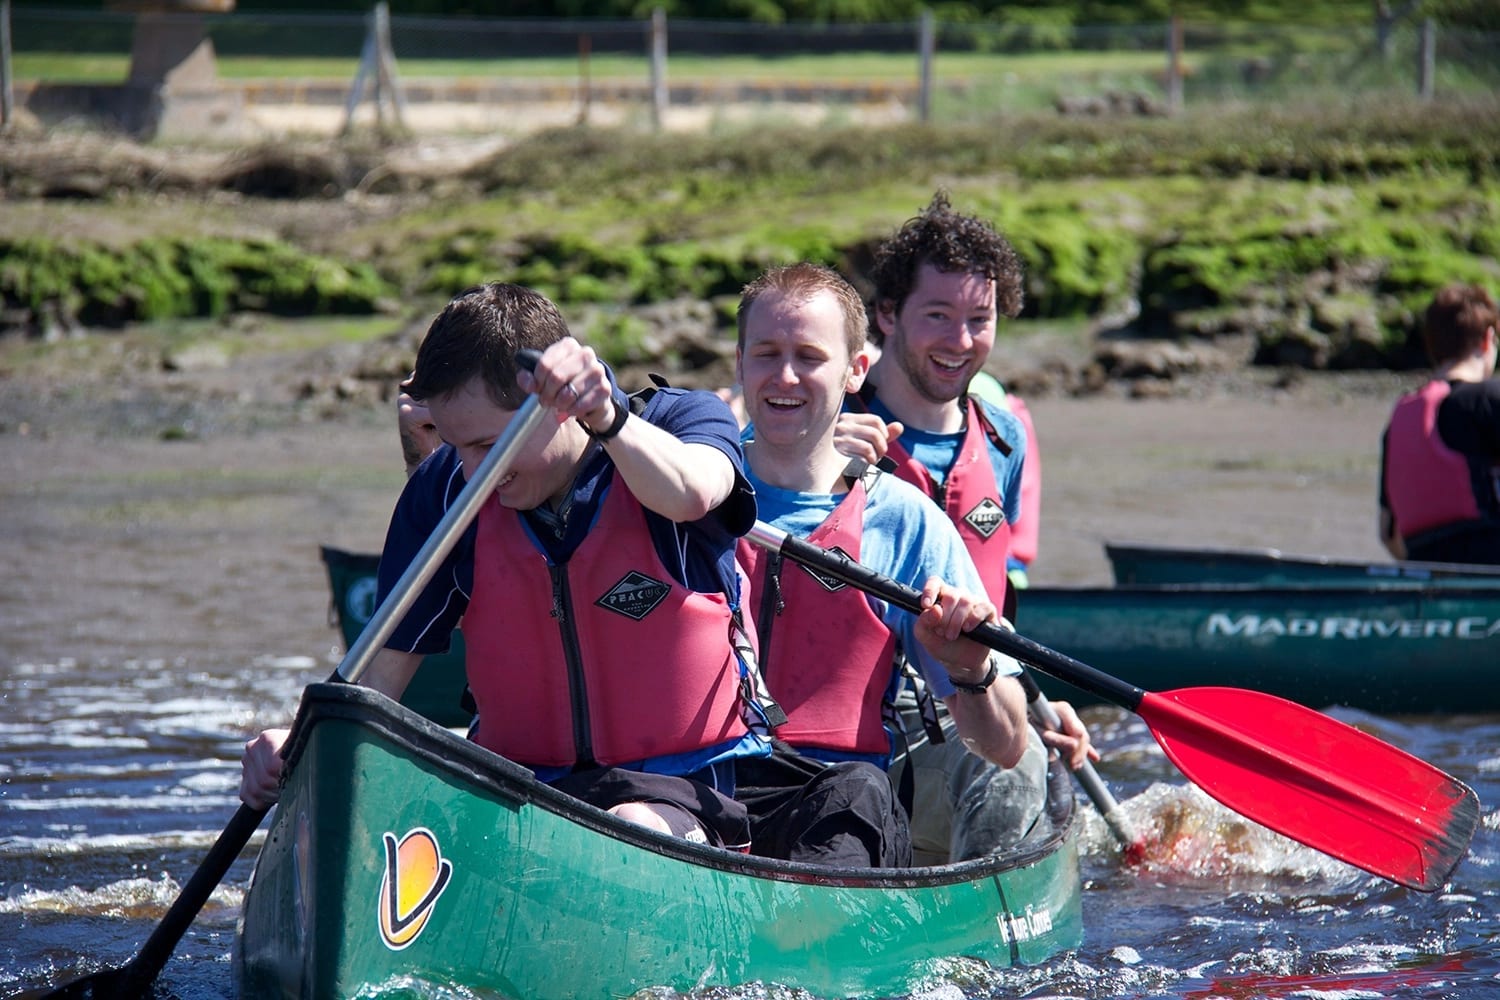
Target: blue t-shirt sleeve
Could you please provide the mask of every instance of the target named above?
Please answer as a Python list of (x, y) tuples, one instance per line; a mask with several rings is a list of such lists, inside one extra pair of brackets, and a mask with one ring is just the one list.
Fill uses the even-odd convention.
[[(861, 559), (886, 575), (917, 590), (934, 575), (957, 588), (983, 595), (984, 585), (954, 525), (922, 492), (890, 475), (880, 476), (867, 504)], [(877, 602), (883, 622), (897, 634), (904, 650), (930, 686), (934, 697), (945, 698), (956, 693), (944, 667), (916, 640), (916, 614)], [(1008, 659), (1000, 664), (1002, 675), (1015, 675), (1020, 669)]]
[(1002, 454), (1000, 450), (992, 446), (989, 450), (996, 483), (1001, 493), (1005, 517), (1010, 524), (1015, 524), (1022, 514), (1021, 493), (1022, 473), (1026, 452), (1026, 438), (1025, 427), (1019, 418), (1007, 410), (997, 407), (985, 400), (980, 400), (979, 404), (990, 424), (1012, 449), (1009, 455)]

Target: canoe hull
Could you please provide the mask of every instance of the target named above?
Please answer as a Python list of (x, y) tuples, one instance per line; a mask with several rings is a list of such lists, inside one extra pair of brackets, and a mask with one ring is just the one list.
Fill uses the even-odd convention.
[(1105, 549), (1117, 585), (1152, 585), (1206, 583), (1237, 583), (1267, 585), (1301, 585), (1324, 584), (1347, 586), (1393, 584), (1433, 581), (1481, 582), (1488, 580), (1500, 583), (1500, 566), (1403, 561), (1374, 562), (1314, 556), (1295, 556), (1273, 549), (1183, 547), (1145, 544), (1105, 543)]
[[(1224, 685), (1265, 691), (1318, 709), (1339, 704), (1381, 714), (1476, 713), (1500, 710), (1500, 587), (1408, 584), (1403, 586), (1260, 586), (1204, 584), (1149, 587), (1081, 588), (1030, 588), (1021, 592), (1017, 628), (1031, 639), (1149, 691), (1204, 685)], [(1097, 699), (1060, 681), (1038, 677), (1047, 693), (1087, 704)]]
[(238, 957), (243, 996), (345, 997), (405, 978), (520, 997), (617, 997), (654, 985), (679, 990), (762, 981), (791, 985), (824, 997), (909, 993), (940, 959), (968, 957), (999, 966), (1039, 962), (1080, 944), (1081, 888), (1070, 788), (1061, 773), (1054, 782), (1052, 830), (1014, 858), (892, 873), (834, 871), (731, 854), (651, 834), (558, 794), (520, 769), (370, 691), (343, 685), (313, 685), (305, 696), (289, 758), (290, 775), (244, 903)]

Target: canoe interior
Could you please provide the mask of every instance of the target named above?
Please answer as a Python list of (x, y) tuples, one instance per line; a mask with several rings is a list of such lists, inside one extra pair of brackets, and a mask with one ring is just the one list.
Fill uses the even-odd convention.
[(1431, 582), (1439, 584), (1455, 581), (1462, 585), (1490, 580), (1500, 585), (1500, 566), (1408, 561), (1387, 561), (1375, 562), (1286, 554), (1276, 549), (1182, 547), (1150, 544), (1105, 542), (1105, 549), (1117, 585), (1147, 585), (1201, 583), (1257, 583), (1269, 585), (1327, 583), (1338, 585)]
[(554, 792), (522, 769), (375, 693), (355, 686), (320, 684), (307, 689), (289, 746), (287, 783), (244, 903), (237, 960), (243, 996), (349, 997), (405, 978), (515, 997), (618, 997), (655, 985), (685, 991), (705, 986), (776, 982), (824, 996), (880, 996), (912, 992), (946, 959), (972, 958), (997, 966), (1043, 961), (1081, 942), (1081, 890), (1071, 784), (1061, 768), (1054, 769), (1047, 820), (1012, 854), (958, 865), (890, 871), (829, 869), (754, 858), (658, 836)]

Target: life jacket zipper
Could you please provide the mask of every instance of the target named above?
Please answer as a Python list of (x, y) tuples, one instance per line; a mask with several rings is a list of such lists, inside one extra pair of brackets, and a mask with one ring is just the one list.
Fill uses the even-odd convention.
[(576, 761), (574, 767), (587, 768), (595, 765), (592, 747), (591, 725), (587, 699), (587, 687), (575, 628), (572, 623), (573, 608), (567, 574), (566, 565), (549, 563), (549, 574), (551, 578), (553, 603), (551, 614), (558, 623), (569, 682), (570, 705)]

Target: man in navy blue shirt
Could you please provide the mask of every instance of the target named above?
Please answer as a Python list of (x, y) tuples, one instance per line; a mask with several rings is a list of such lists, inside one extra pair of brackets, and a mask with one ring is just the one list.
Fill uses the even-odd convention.
[[(754, 497), (743, 477), (738, 425), (728, 408), (711, 393), (662, 389), (634, 408), (593, 351), (572, 338), (554, 304), (528, 288), (496, 283), (468, 290), (449, 303), (425, 336), (407, 392), (426, 406), (441, 446), (410, 476), (392, 517), (379, 573), (383, 599), (530, 394), (554, 414), (523, 446), (468, 530), (370, 665), (360, 682), (398, 698), (425, 654), (444, 650), (460, 617), (464, 624), (467, 678), (479, 709), (473, 740), (534, 770), (543, 781), (634, 822), (692, 840), (743, 850), (749, 841), (745, 809), (732, 799), (734, 760), (768, 753), (758, 706), (744, 698), (750, 666), (743, 659), (734, 541), (755, 522)], [(276, 800), (283, 730), (264, 733), (246, 745), (240, 797), (261, 808)], [(516, 367), (517, 352), (530, 348), (543, 352), (533, 374)]]

